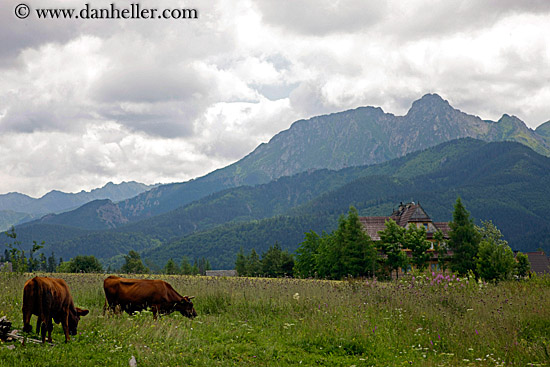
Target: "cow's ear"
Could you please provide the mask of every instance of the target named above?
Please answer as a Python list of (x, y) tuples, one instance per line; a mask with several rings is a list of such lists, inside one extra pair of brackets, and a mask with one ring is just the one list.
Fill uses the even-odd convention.
[(81, 309), (77, 307), (76, 306), (77, 315), (80, 316), (86, 316), (89, 312), (90, 311), (85, 309)]

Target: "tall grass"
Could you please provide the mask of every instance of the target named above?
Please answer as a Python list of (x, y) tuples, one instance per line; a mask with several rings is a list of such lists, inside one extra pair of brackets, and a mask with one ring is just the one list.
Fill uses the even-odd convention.
[[(508, 282), (495, 285), (479, 283), (473, 280), (429, 274), (403, 279), (399, 282), (298, 280), (292, 279), (218, 278), (181, 276), (154, 276), (167, 280), (183, 295), (193, 295), (198, 317), (191, 321), (177, 313), (154, 320), (147, 310), (135, 316), (102, 314), (104, 299), (102, 286), (105, 275), (75, 274), (55, 274), (67, 281), (77, 306), (90, 309), (90, 314), (80, 320), (79, 333), (66, 345), (60, 325), (54, 325), (54, 346), (16, 343), (13, 350), (0, 345), (0, 366), (48, 366), (67, 365), (90, 366), (128, 366), (129, 359), (134, 355), (139, 366), (288, 365), (396, 366), (401, 365), (444, 366), (509, 366), (550, 365), (550, 278), (537, 278), (523, 282)], [(18, 330), (22, 328), (21, 302), (24, 282), (36, 274), (17, 275), (0, 273), (0, 316), (7, 316)]]

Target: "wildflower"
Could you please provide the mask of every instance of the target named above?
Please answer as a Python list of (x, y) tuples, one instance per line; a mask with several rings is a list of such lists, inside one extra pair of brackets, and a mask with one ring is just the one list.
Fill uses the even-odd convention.
[(299, 300), (300, 297), (299, 293), (295, 293), (293, 296), (293, 297), (295, 300)]

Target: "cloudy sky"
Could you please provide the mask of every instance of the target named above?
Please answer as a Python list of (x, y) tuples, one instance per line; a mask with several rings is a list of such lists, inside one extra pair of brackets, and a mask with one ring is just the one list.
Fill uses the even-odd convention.
[(196, 8), (199, 19), (108, 20), (43, 20), (33, 13), (39, 7), (83, 8), (88, 1), (95, 7), (128, 7), (132, 1), (25, 0), (32, 13), (24, 21), (14, 15), (15, 7), (24, 0), (1, 0), (0, 7), (0, 193), (15, 191), (38, 197), (53, 189), (71, 192), (96, 188), (106, 183), (133, 180), (146, 183), (186, 181), (236, 161), (298, 119), (367, 105), (380, 106), (387, 112), (404, 115), (413, 101), (430, 92), (438, 93), (455, 107), (483, 118), (496, 120), (504, 113), (516, 115), (533, 129), (550, 118), (550, 0), (375, 0), (199, 0), (133, 1), (143, 8)]

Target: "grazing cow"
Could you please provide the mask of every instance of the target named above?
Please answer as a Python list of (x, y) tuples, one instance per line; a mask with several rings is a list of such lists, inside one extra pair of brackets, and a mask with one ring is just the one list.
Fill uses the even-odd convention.
[(24, 286), (23, 303), (22, 311), (23, 313), (24, 332), (32, 332), (32, 327), (30, 321), (32, 315), (38, 316), (36, 332), (41, 334), (42, 342), (45, 343), (46, 331), (48, 332), (48, 342), (52, 342), (51, 333), (53, 329), (52, 317), (56, 323), (61, 323), (65, 334), (65, 342), (70, 340), (70, 335), (76, 335), (77, 330), (77, 326), (81, 316), (87, 315), (89, 311), (75, 307), (67, 283), (62, 279), (43, 277), (34, 277), (26, 282)]
[(191, 301), (195, 297), (182, 296), (176, 292), (170, 284), (162, 280), (128, 279), (115, 276), (109, 276), (104, 281), (104, 288), (106, 299), (104, 307), (104, 314), (107, 307), (115, 313), (119, 306), (121, 311), (125, 311), (129, 314), (146, 309), (148, 306), (152, 310), (154, 319), (156, 319), (158, 313), (163, 314), (168, 314), (174, 311), (180, 311), (182, 315), (191, 318), (198, 316)]

